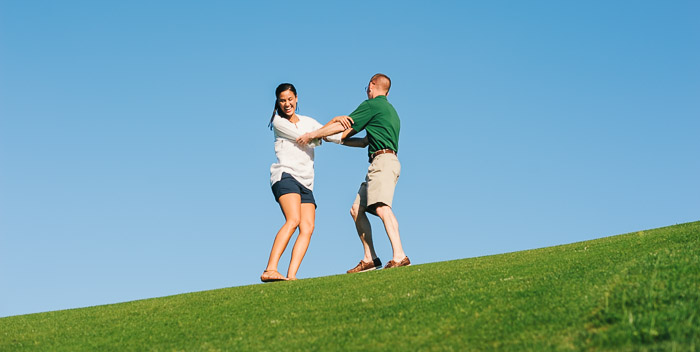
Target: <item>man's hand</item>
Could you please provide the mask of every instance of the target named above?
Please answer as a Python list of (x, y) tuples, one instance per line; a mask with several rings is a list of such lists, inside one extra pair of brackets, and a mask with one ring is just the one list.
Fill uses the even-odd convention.
[(305, 146), (313, 139), (311, 133), (306, 133), (296, 139), (297, 143), (303, 146)]
[(347, 116), (338, 116), (333, 118), (330, 122), (331, 123), (336, 122), (340, 123), (343, 127), (345, 129), (351, 128), (354, 123), (354, 121), (351, 117)]

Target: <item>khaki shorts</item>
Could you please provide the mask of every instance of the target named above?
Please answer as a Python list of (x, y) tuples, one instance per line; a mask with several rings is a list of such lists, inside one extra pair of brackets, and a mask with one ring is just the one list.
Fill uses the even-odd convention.
[(358, 191), (354, 204), (358, 204), (362, 207), (367, 208), (370, 213), (375, 214), (374, 209), (378, 204), (376, 203), (382, 203), (391, 207), (395, 189), (397, 183), (400, 175), (401, 165), (396, 155), (387, 153), (376, 156), (369, 167), (365, 180), (361, 185)]

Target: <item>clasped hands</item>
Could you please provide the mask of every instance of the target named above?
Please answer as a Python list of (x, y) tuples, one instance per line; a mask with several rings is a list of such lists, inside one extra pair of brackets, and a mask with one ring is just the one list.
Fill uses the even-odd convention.
[[(307, 145), (310, 141), (314, 139), (319, 137), (315, 134), (320, 131), (326, 127), (333, 125), (335, 123), (339, 123), (343, 127), (343, 131), (351, 127), (354, 121), (351, 117), (347, 116), (337, 116), (332, 119), (327, 125), (322, 128), (316, 131), (306, 133), (297, 138), (296, 141), (299, 144), (303, 146)], [(335, 134), (331, 133), (329, 134)]]

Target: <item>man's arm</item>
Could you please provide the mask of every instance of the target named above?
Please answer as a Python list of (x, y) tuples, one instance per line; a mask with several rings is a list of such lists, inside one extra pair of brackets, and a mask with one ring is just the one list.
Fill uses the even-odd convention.
[(368, 136), (363, 137), (365, 138), (351, 138), (347, 137), (342, 140), (342, 144), (347, 146), (354, 147), (362, 148), (366, 147), (369, 143)]
[[(312, 139), (322, 138), (333, 135), (340, 132), (348, 132), (348, 130), (355, 131), (349, 127), (352, 123), (352, 119), (348, 116), (338, 116), (331, 120), (326, 125), (319, 129), (315, 131), (307, 133), (297, 138), (297, 142), (302, 145), (307, 145)], [(343, 133), (343, 137), (347, 134)]]

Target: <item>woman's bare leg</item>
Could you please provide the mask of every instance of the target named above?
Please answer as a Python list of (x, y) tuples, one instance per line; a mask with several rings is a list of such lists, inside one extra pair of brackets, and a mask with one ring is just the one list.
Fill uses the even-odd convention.
[(299, 226), (299, 233), (293, 248), (289, 267), (287, 277), (287, 279), (296, 279), (296, 274), (308, 248), (315, 224), (315, 205), (312, 203), (301, 203), (301, 218)]
[(290, 193), (280, 196), (279, 203), (286, 220), (285, 224), (280, 229), (275, 237), (266, 270), (266, 272), (277, 271), (278, 264), (282, 254), (286, 248), (291, 237), (300, 223), (301, 215), (301, 199), (299, 194), (295, 193)]

